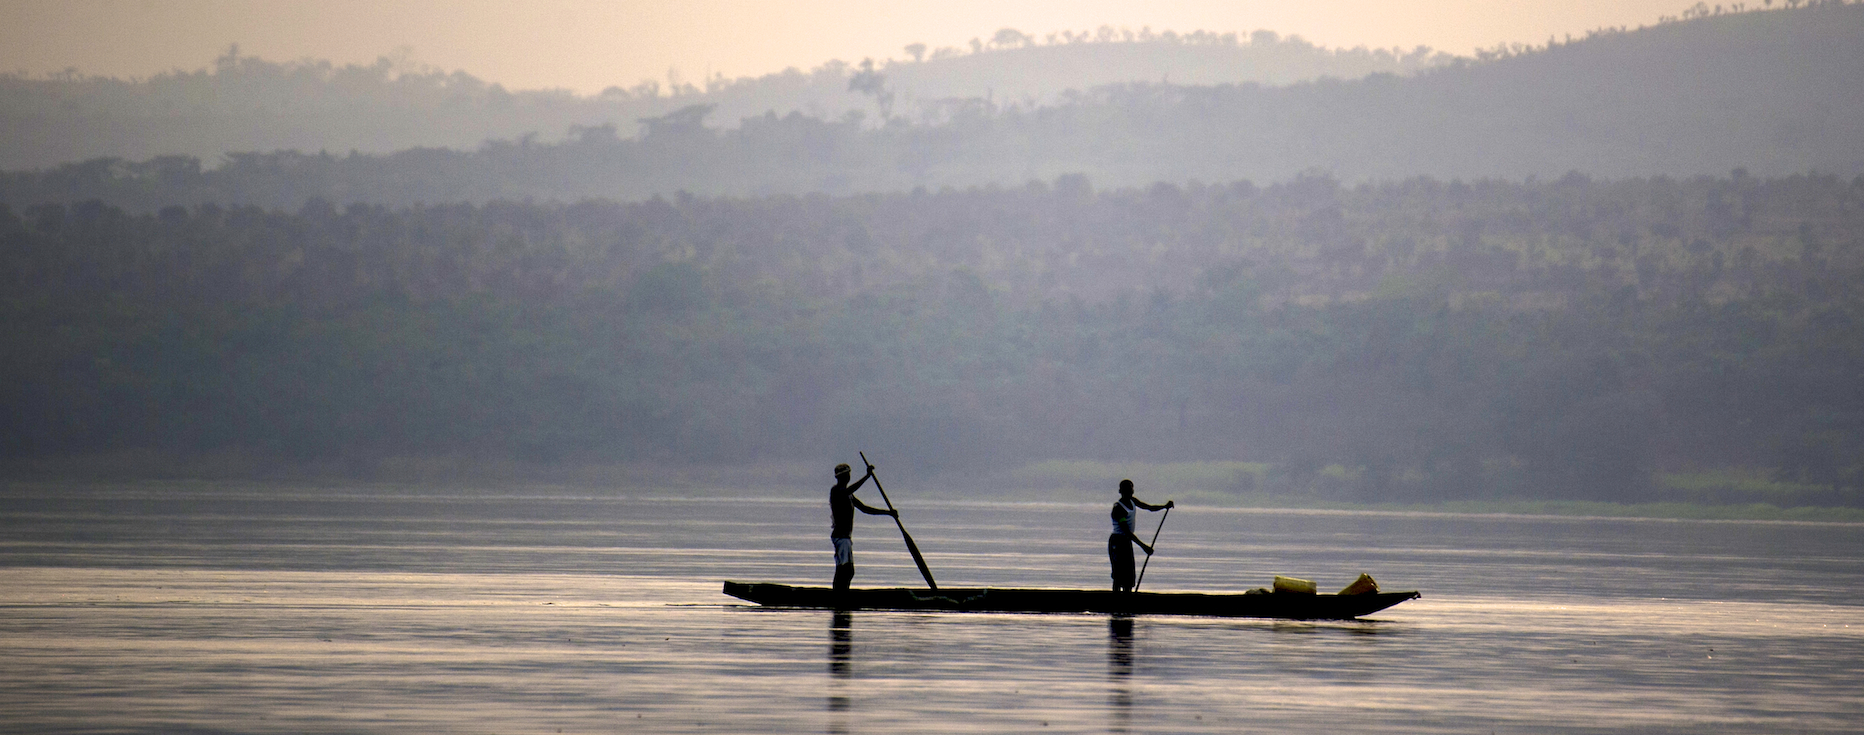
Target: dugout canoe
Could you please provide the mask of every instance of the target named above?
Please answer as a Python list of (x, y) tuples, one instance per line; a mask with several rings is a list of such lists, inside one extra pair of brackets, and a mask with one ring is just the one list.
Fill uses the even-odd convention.
[(1139, 592), (1125, 595), (1107, 591), (1052, 589), (981, 588), (874, 588), (837, 591), (830, 588), (726, 581), (722, 590), (728, 595), (769, 607), (789, 608), (1032, 613), (1108, 613), (1342, 620), (1365, 616), (1421, 596), (1417, 591), (1382, 592), (1348, 595), (1277, 592), (1229, 594)]

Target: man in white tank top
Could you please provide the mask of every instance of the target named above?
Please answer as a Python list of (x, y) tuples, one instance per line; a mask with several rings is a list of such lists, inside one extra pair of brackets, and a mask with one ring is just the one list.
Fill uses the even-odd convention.
[(1154, 549), (1134, 535), (1134, 524), (1137, 507), (1155, 512), (1174, 507), (1176, 502), (1168, 500), (1164, 505), (1152, 505), (1134, 498), (1134, 485), (1130, 479), (1123, 479), (1119, 486), (1120, 499), (1113, 505), (1111, 512), (1112, 532), (1108, 540), (1108, 552), (1112, 568), (1113, 592), (1133, 592), (1135, 585), (1135, 562), (1132, 545), (1136, 544), (1150, 556)]

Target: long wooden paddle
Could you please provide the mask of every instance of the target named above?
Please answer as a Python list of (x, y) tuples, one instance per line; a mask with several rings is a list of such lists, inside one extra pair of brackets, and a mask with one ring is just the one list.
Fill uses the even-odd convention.
[[(1165, 522), (1168, 518), (1171, 507), (1167, 507), (1161, 519), (1160, 523), (1155, 529), (1154, 537), (1149, 545), (1156, 549), (1156, 541)], [(1135, 593), (1138, 591), (1140, 584), (1142, 584), (1145, 571), (1153, 554), (1149, 552), (1133, 588)]]
[[(899, 519), (898, 512), (891, 503), (877, 476), (870, 473), (889, 510), (893, 512), (893, 517), (901, 532), (908, 550), (930, 589), (937, 590), (937, 585), (918, 547)], [(871, 465), (865, 457), (864, 452), (859, 452), (864, 464)]]

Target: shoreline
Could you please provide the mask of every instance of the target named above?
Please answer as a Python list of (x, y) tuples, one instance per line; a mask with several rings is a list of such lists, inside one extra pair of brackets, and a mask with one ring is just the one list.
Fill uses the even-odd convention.
[[(72, 477), (0, 475), (0, 491), (14, 501), (33, 495), (61, 495), (67, 492), (132, 498), (214, 496), (230, 494), (358, 496), (400, 495), (411, 498), (568, 496), (582, 498), (724, 500), (754, 498), (812, 503), (826, 483), (744, 468), (715, 468), (706, 472), (680, 472), (663, 468), (656, 471), (549, 473), (554, 476), (505, 477), (478, 475), (470, 479), (309, 477)], [(1157, 502), (1172, 498), (1182, 505), (1233, 511), (1321, 512), (1619, 520), (1729, 521), (1864, 524), (1864, 507), (1780, 506), (1765, 503), (1621, 502), (1522, 498), (1412, 502), (1349, 502), (1306, 496), (1220, 492), (1188, 487), (1178, 492), (1157, 491)], [(961, 503), (1098, 505), (1112, 497), (1112, 493), (1074, 487), (998, 485), (986, 491), (912, 479), (892, 491), (928, 504), (945, 505)]]

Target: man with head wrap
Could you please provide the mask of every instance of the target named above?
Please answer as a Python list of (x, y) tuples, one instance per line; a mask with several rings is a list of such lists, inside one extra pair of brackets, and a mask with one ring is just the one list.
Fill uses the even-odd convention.
[(853, 510), (858, 509), (867, 514), (897, 517), (897, 513), (892, 510), (870, 507), (853, 495), (867, 480), (873, 477), (875, 466), (868, 464), (865, 476), (850, 486), (851, 468), (845, 463), (834, 467), (835, 484), (831, 488), (830, 496), (831, 514), (831, 538), (836, 566), (833, 585), (835, 590), (847, 590), (855, 573), (852, 551)]

